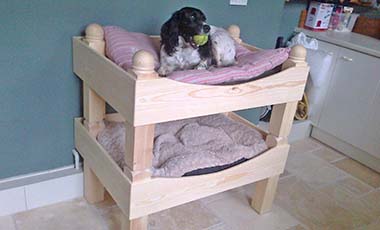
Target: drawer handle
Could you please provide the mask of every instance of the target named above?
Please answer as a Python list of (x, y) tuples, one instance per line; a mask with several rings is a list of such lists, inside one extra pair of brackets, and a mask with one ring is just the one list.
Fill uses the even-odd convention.
[(351, 58), (346, 56), (342, 56), (341, 59), (345, 61), (351, 62), (354, 60)]

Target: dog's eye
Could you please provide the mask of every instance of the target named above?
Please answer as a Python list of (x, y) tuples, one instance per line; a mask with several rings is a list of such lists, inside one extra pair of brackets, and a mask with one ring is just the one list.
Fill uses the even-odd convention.
[(196, 17), (193, 15), (191, 15), (190, 18), (191, 20), (195, 20)]

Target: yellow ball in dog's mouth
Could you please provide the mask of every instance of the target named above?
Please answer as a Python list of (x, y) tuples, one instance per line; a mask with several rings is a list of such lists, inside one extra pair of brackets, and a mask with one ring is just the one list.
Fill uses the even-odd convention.
[(202, 46), (206, 44), (208, 40), (208, 35), (206, 34), (202, 35), (194, 35), (193, 38), (194, 43), (199, 46)]

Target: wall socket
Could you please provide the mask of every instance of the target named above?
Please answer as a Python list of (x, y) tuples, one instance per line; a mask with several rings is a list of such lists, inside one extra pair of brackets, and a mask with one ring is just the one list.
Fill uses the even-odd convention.
[(230, 0), (230, 5), (234, 5), (247, 6), (248, 2), (248, 0)]

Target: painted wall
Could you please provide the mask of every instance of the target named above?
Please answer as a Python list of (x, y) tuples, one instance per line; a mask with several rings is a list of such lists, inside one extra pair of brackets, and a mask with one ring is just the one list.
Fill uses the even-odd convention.
[[(158, 33), (161, 25), (173, 11), (185, 5), (200, 7), (208, 16), (209, 23), (221, 26), (227, 26), (231, 24), (237, 24), (241, 26), (243, 39), (260, 47), (267, 48), (273, 47), (280, 25), (283, 0), (250, 0), (248, 7), (229, 6), (228, 0), (189, 0), (185, 1), (175, 0), (115, 0), (111, 1), (101, 0), (68, 0), (62, 1), (40, 0), (0, 0), (0, 32), (0, 141), (0, 179), (23, 174), (60, 167), (72, 164), (73, 134), (73, 117), (81, 116), (81, 83), (72, 73), (72, 66), (71, 37), (80, 34), (88, 23), (95, 22), (105, 25), (120, 25), (130, 30), (154, 34)], [(245, 115), (253, 120), (257, 120), (257, 111), (244, 111)]]
[(282, 13), (282, 17), (281, 24), (279, 32), (279, 36), (283, 36), (286, 40), (287, 39), (291, 36), (293, 31), (294, 31), (294, 28), (298, 26), (299, 19), (301, 11), (306, 8), (306, 1), (302, 0), (296, 0), (285, 4), (284, 9)]

